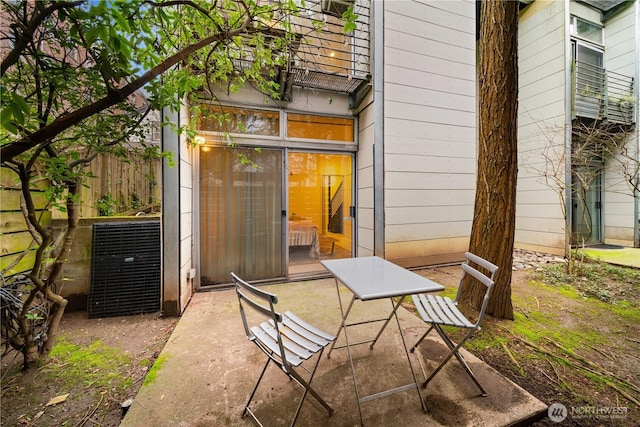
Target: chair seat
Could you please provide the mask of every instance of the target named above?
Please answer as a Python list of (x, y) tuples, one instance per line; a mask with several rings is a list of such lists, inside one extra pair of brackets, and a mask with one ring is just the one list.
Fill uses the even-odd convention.
[[(461, 265), (463, 272), (456, 297), (453, 301), (447, 297), (419, 294), (412, 295), (415, 306), (422, 319), (430, 326), (409, 351), (414, 352), (419, 344), (426, 338), (430, 331), (435, 330), (447, 346), (450, 351), (425, 381), (422, 385), (423, 389), (454, 355), (466, 372), (480, 390), (483, 396), (488, 395), (475, 376), (459, 351), (465, 342), (479, 329), (488, 304), (490, 292), (494, 284), (494, 277), (498, 266), (470, 252), (465, 253), (466, 262)], [(474, 324), (466, 318), (458, 309), (457, 302), (464, 284), (466, 275), (470, 275), (475, 280), (486, 287), (484, 297), (477, 320)], [(450, 326), (468, 330), (463, 338), (456, 345), (445, 332), (442, 326)], [(479, 270), (474, 265), (478, 266)]]
[[(283, 319), (279, 326), (280, 331), (283, 337), (283, 345), (285, 349), (285, 356), (290, 365), (297, 367), (336, 339), (336, 337), (312, 326), (301, 319), (291, 312), (288, 311), (283, 314)], [(260, 325), (250, 328), (257, 339), (279, 357), (282, 357), (277, 340), (277, 333), (273, 321), (264, 321)]]
[(448, 297), (437, 296), (420, 294), (411, 296), (420, 315), (425, 322), (467, 328), (472, 328), (476, 325), (470, 322), (459, 310), (456, 303)]

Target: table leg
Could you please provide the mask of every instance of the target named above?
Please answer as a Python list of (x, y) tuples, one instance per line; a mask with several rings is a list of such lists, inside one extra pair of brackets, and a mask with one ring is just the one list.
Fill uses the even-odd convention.
[(360, 398), (355, 375), (355, 372), (352, 355), (349, 343), (346, 325), (346, 320), (356, 299), (355, 294), (353, 295), (346, 312), (344, 311), (339, 291), (339, 284), (337, 278), (335, 280), (340, 309), (342, 314), (342, 319), (340, 327), (335, 335), (337, 338), (332, 343), (327, 354), (327, 358), (330, 358), (331, 353), (340, 334), (340, 332), (344, 332), (345, 340), (345, 346), (348, 353), (356, 399), (360, 421), (360, 425), (364, 426), (360, 403)]
[[(343, 330), (345, 330), (345, 336), (346, 346), (348, 349), (348, 341), (346, 335), (346, 320), (354, 303), (356, 299), (355, 293), (350, 302), (346, 312), (344, 311), (339, 291), (339, 284), (336, 278), (336, 287), (342, 318), (341, 324), (335, 336), (338, 337)], [(331, 344), (328, 350), (327, 357), (329, 359), (337, 341), (336, 338)]]
[(399, 303), (395, 305), (393, 313), (395, 314), (395, 316), (401, 339), (403, 348), (405, 352), (409, 365), (412, 375), (414, 384), (419, 397), (422, 409), (425, 414), (428, 412), (427, 408), (421, 393), (421, 388), (418, 382), (410, 357), (406, 344), (405, 340), (398, 317), (396, 313), (397, 309), (402, 301), (405, 299), (402, 297)]
[[(398, 309), (405, 298), (406, 297), (402, 296), (394, 307), (393, 301), (394, 300), (390, 298), (391, 304), (392, 302), (393, 309), (391, 313), (388, 317), (378, 333), (370, 345), (370, 349), (373, 349), (373, 347), (381, 335), (393, 316), (397, 314), (396, 313), (397, 309)], [(397, 320), (397, 316), (396, 316), (396, 320)]]

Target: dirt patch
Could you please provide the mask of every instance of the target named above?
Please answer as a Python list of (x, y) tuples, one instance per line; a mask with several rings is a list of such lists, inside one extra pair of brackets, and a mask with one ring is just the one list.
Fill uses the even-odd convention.
[[(20, 370), (21, 359), (9, 355), (2, 359), (2, 407), (1, 426), (119, 426), (122, 415), (121, 405), (126, 399), (134, 398), (146, 374), (164, 346), (177, 322), (178, 318), (164, 318), (154, 314), (94, 319), (88, 319), (86, 313), (66, 313), (62, 320), (58, 343), (60, 347), (55, 348), (52, 356), (40, 368), (24, 373)], [(67, 395), (63, 402), (47, 406), (51, 399)], [(85, 370), (79, 374), (81, 379), (70, 374), (73, 367)]]

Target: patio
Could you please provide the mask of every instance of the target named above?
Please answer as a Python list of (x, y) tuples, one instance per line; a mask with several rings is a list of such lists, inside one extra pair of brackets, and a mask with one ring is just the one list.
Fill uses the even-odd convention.
[[(241, 323), (236, 295), (232, 290), (196, 294), (180, 320), (156, 363), (157, 369), (150, 373), (123, 421), (122, 426), (200, 426), (255, 425), (249, 417), (241, 417), (242, 409), (265, 361), (264, 355), (246, 339)], [(361, 405), (365, 425), (442, 426), (453, 425), (494, 426), (526, 425), (546, 414), (547, 406), (467, 352), (466, 359), (488, 392), (487, 398), (479, 396), (478, 390), (455, 360), (450, 361), (422, 393), (429, 411), (424, 415), (416, 392), (411, 390)], [(298, 420), (298, 426), (354, 426), (359, 424), (355, 394), (346, 349), (333, 351), (330, 360), (324, 355), (312, 384), (336, 411), (330, 418), (312, 397), (307, 397)], [(411, 374), (394, 321), (386, 329), (377, 345), (370, 351), (367, 345), (356, 346), (353, 351), (360, 390), (369, 394), (410, 380)], [(263, 287), (279, 296), (279, 311), (289, 309), (324, 330), (336, 332), (341, 317), (333, 278), (310, 281), (275, 285)], [(302, 390), (271, 364), (257, 393), (256, 413), (266, 425), (288, 425)], [(412, 345), (425, 330), (424, 322), (401, 307), (398, 314), (408, 346)], [(434, 361), (446, 354), (446, 347), (432, 335), (430, 343), (423, 343), (419, 348), (427, 372), (435, 366)], [(390, 310), (389, 301), (356, 302), (353, 315), (374, 311), (384, 314)], [(416, 356), (412, 354), (412, 362), (419, 381), (424, 379)], [(350, 298), (350, 291), (341, 286), (342, 298)], [(367, 336), (377, 327), (369, 324)]]

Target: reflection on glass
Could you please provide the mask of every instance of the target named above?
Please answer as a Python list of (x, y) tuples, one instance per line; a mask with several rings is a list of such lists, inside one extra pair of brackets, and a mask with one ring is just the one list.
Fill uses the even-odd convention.
[(279, 118), (279, 113), (275, 111), (244, 109), (233, 107), (224, 107), (209, 105), (200, 105), (201, 113), (198, 122), (198, 130), (228, 133), (273, 136), (278, 136), (280, 123)]
[(602, 28), (598, 26), (582, 20), (577, 18), (577, 33), (579, 36), (596, 43), (602, 44)]

